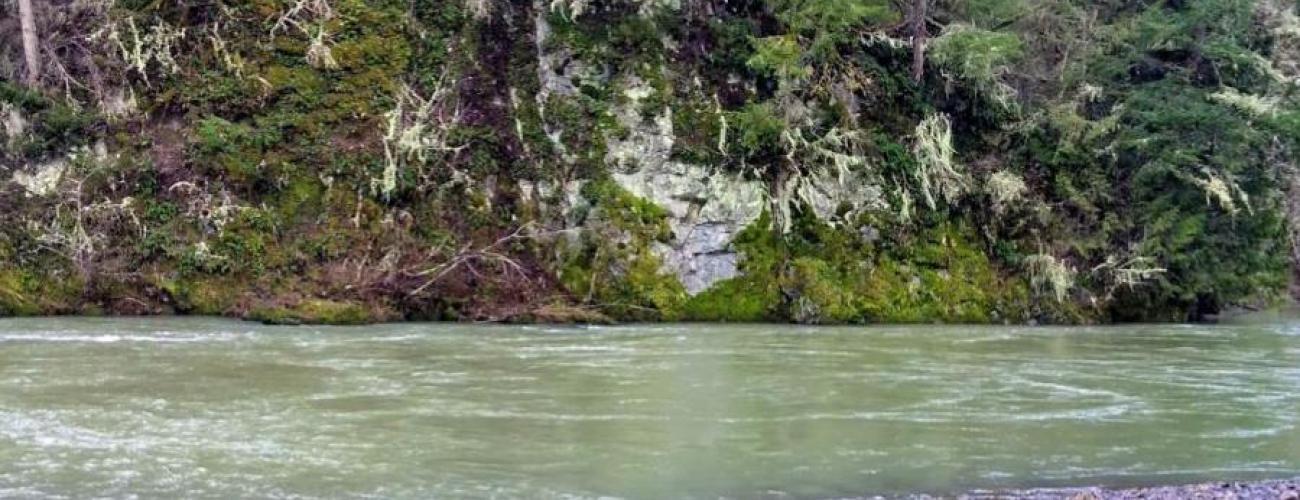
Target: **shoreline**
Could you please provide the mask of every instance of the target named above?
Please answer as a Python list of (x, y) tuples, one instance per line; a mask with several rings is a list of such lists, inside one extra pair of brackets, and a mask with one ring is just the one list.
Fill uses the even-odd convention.
[(1207, 482), (1186, 484), (1127, 488), (1090, 487), (1040, 488), (1016, 490), (976, 490), (953, 497), (924, 495), (906, 496), (911, 500), (934, 500), (944, 498), (956, 498), (965, 500), (1005, 499), (1038, 500), (1180, 500), (1187, 499), (1212, 500), (1300, 500), (1300, 476), (1288, 479), (1245, 481)]
[(785, 325), (803, 327), (921, 326), (1035, 327), (1113, 327), (1135, 325), (1187, 325), (1210, 326), (1239, 323), (1244, 318), (1271, 315), (1300, 314), (1300, 304), (1293, 308), (1271, 309), (1200, 321), (1154, 321), (1075, 323), (1038, 322), (863, 322), (806, 324), (786, 321), (719, 321), (697, 320), (647, 321), (616, 321), (601, 317), (570, 315), (535, 315), (483, 320), (429, 319), (420, 318), (374, 319), (319, 317), (302, 317), (277, 311), (273, 314), (249, 314), (245, 315), (194, 313), (125, 314), (107, 313), (0, 314), (0, 319), (48, 319), (71, 318), (104, 319), (167, 319), (178, 318), (218, 319), (272, 326), (355, 326), (360, 327), (380, 325), (420, 324), (489, 325), (526, 325), (582, 327), (645, 325)]

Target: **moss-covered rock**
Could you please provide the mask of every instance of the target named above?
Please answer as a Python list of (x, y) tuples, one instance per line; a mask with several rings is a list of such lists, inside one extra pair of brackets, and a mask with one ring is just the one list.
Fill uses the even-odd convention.
[(315, 325), (362, 325), (375, 323), (383, 319), (366, 306), (361, 304), (320, 299), (308, 299), (291, 306), (259, 307), (249, 311), (245, 318), (254, 321), (259, 321), (267, 324), (288, 325), (310, 324)]
[(19, 273), (12, 270), (0, 270), (0, 316), (23, 316), (39, 314), (42, 310), (32, 299), (28, 298)]
[(589, 308), (577, 307), (561, 304), (551, 304), (542, 306), (525, 312), (507, 316), (502, 321), (506, 323), (525, 324), (592, 324), (607, 325), (616, 323), (613, 319), (603, 313)]
[(205, 315), (228, 315), (234, 313), (244, 292), (248, 287), (237, 279), (223, 276), (198, 276), (176, 279), (164, 279), (159, 282), (159, 288), (165, 292), (177, 311), (184, 314)]

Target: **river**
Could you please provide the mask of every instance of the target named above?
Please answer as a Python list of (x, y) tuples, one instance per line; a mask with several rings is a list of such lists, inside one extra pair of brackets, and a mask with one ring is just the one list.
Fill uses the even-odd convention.
[(206, 318), (95, 319), (83, 318), (0, 319), (0, 497), (373, 498), (805, 498), (1084, 485), (1136, 486), (1205, 480), (1283, 478), (1300, 474), (1300, 321), (1279, 317), (1228, 325), (1156, 325), (1060, 328), (1046, 327), (893, 326), (817, 328), (782, 325), (654, 325), (581, 328), (436, 324), (400, 324), (353, 328), (281, 327)]

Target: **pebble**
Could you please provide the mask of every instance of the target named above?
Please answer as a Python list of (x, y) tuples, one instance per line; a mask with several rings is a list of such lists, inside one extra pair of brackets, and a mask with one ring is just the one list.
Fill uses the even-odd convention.
[(911, 495), (908, 500), (934, 500), (944, 498), (955, 498), (963, 500), (1172, 500), (1300, 500), (1300, 477), (1295, 479), (1245, 482), (1225, 482), (1123, 489), (1113, 489), (1097, 487), (1075, 488), (1052, 488), (1021, 490), (977, 491), (953, 497), (922, 495)]

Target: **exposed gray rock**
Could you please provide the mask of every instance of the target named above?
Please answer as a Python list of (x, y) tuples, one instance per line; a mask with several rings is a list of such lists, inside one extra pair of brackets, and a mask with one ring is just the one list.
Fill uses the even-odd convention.
[(842, 206), (848, 208), (845, 218), (851, 219), (855, 214), (868, 210), (884, 210), (890, 208), (884, 197), (883, 190), (869, 179), (855, 172), (837, 172), (832, 169), (823, 169), (812, 175), (806, 175), (798, 178), (791, 187), (796, 198), (789, 200), (806, 203), (820, 219), (834, 223), (839, 221), (839, 210)]
[(15, 142), (25, 134), (28, 124), (20, 110), (15, 106), (5, 103), (0, 103), (0, 129), (11, 148)]
[(619, 170), (632, 170), (638, 167), (655, 171), (660, 170), (665, 162), (669, 162), (675, 140), (671, 108), (665, 107), (650, 120), (643, 119), (641, 102), (653, 95), (654, 90), (638, 76), (633, 75), (622, 79), (619, 85), (627, 102), (614, 108), (614, 114), (620, 125), (629, 132), (623, 137), (607, 137), (607, 147), (606, 162)]
[(560, 184), (548, 181), (534, 182), (520, 179), (517, 183), (524, 202), (534, 204), (544, 213), (553, 217), (567, 228), (577, 227), (579, 214), (588, 209), (588, 201), (581, 196), (581, 190), (584, 183), (579, 181)]
[[(606, 138), (606, 164), (612, 168), (612, 178), (631, 193), (653, 202), (667, 211), (674, 238), (668, 243), (657, 243), (652, 249), (661, 260), (665, 269), (675, 274), (690, 295), (698, 294), (718, 282), (737, 276), (740, 257), (730, 245), (736, 235), (759, 217), (770, 201), (768, 185), (715, 167), (682, 163), (672, 159), (675, 137), (672, 108), (646, 109), (644, 104), (656, 91), (638, 75), (626, 75), (610, 80), (598, 78), (598, 84), (613, 84), (623, 97), (611, 111), (622, 130)], [(841, 207), (849, 207), (849, 218), (860, 211), (887, 207), (881, 188), (860, 174), (843, 169), (828, 169), (799, 177), (783, 189), (785, 203), (807, 203), (820, 218), (836, 223)], [(537, 21), (538, 50), (542, 61), (538, 68), (544, 87), (538, 96), (539, 104), (552, 96), (576, 93), (575, 78), (592, 78), (588, 71), (559, 70), (563, 49), (543, 49), (550, 28), (543, 18)], [(572, 215), (584, 202), (567, 195), (568, 206), (561, 210)], [(545, 197), (552, 188), (520, 184), (527, 191)], [(548, 129), (548, 133), (562, 151), (561, 131)], [(864, 238), (876, 238), (876, 234), (865, 234)]]
[(693, 295), (701, 292), (718, 282), (736, 276), (739, 257), (730, 245), (735, 235), (759, 217), (767, 201), (767, 190), (765, 184), (712, 168), (673, 161), (671, 155), (675, 139), (671, 108), (666, 108), (649, 120), (643, 119), (641, 102), (654, 91), (640, 78), (633, 76), (620, 81), (627, 102), (615, 109), (615, 116), (628, 133), (622, 138), (608, 140), (609, 148), (607, 162), (615, 168), (614, 179), (630, 192), (654, 202), (668, 211), (674, 238), (670, 244), (657, 244), (653, 249), (662, 260), (665, 268), (677, 275), (687, 292)]
[[(552, 29), (548, 19), (550, 6), (543, 0), (534, 0), (534, 39), (538, 60), (538, 75), (540, 83), (540, 89), (535, 98), (539, 111), (544, 117), (547, 109), (547, 102), (554, 96), (573, 96), (579, 92), (578, 87), (584, 84), (602, 86), (607, 85), (608, 71), (603, 68), (592, 65), (575, 57), (572, 51), (565, 47), (555, 47), (550, 44)], [(566, 161), (574, 161), (563, 141), (565, 130), (550, 125), (543, 119), (543, 129), (551, 143)]]
[(67, 169), (68, 161), (62, 158), (57, 158), (48, 162), (36, 165), (26, 170), (18, 170), (13, 173), (12, 181), (20, 185), (25, 189), (28, 196), (47, 196), (54, 193), (62, 179)]
[(671, 244), (659, 244), (654, 249), (664, 262), (664, 266), (676, 274), (688, 292), (693, 295), (703, 291), (715, 283), (736, 276), (739, 257), (729, 245), (736, 235), (760, 216), (767, 201), (766, 188), (761, 182), (742, 179), (734, 174), (715, 171), (707, 167), (665, 161), (652, 163), (633, 172), (615, 174), (614, 179), (630, 192), (654, 202), (668, 211), (674, 238)]
[(536, 97), (539, 104), (543, 104), (552, 94), (563, 95), (570, 95), (577, 92), (571, 78), (560, 73), (560, 69), (564, 60), (569, 56), (567, 51), (548, 51), (547, 47), (552, 31), (548, 18), (548, 12), (546, 4), (541, 0), (535, 0), (533, 4), (534, 12), (534, 41), (536, 45), (538, 60), (538, 72), (541, 88)]

